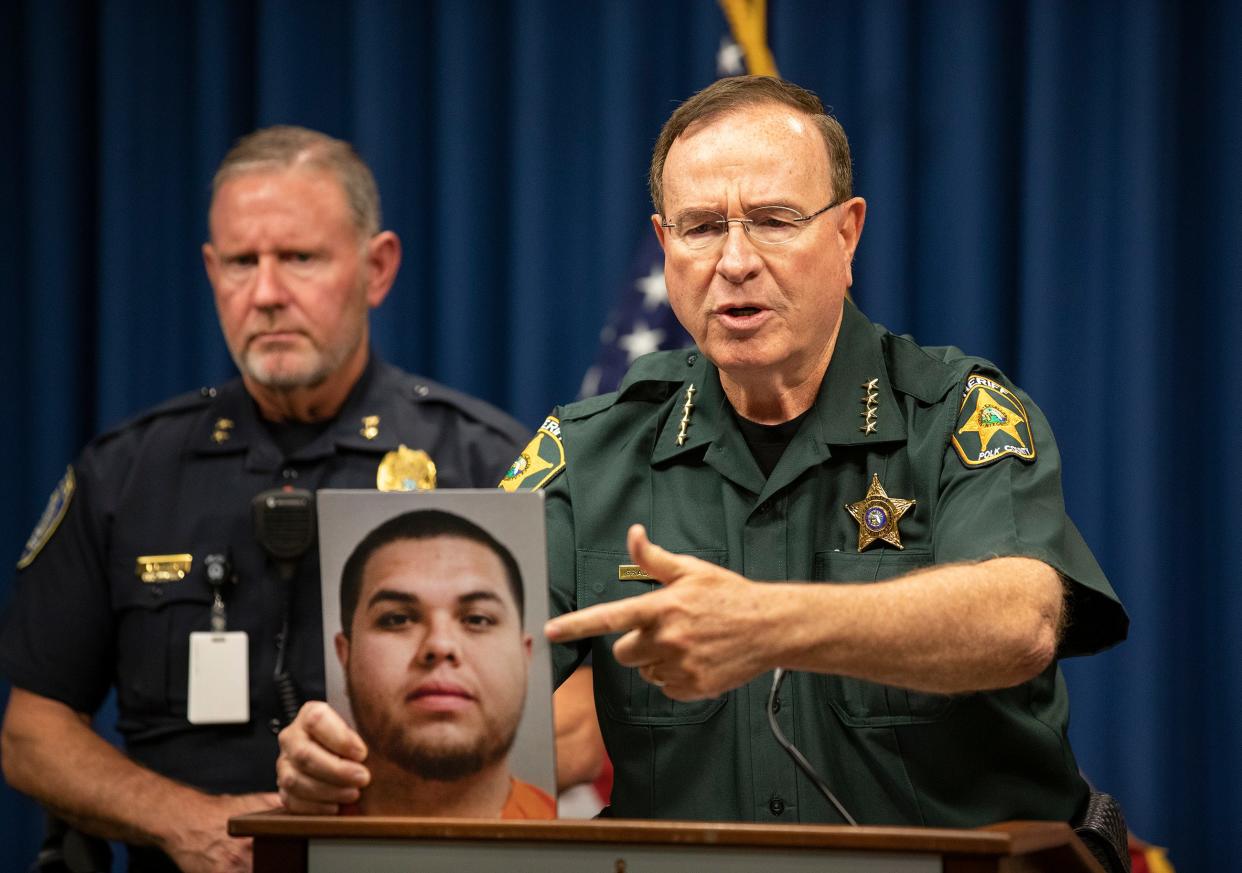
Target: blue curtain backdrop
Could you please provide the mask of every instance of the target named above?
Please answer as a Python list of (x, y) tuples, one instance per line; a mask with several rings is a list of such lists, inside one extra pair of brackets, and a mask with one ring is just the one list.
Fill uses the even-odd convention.
[[(713, 79), (723, 17), (712, 0), (429, 2), (306, 0), (159, 2), (23, 0), (0, 10), (0, 81), (7, 133), (0, 138), (0, 261), (4, 269), (0, 348), (5, 424), (0, 429), (0, 553), (15, 559), (53, 484), (90, 435), (167, 396), (230, 376), (199, 257), (211, 171), (234, 137), (278, 121), (309, 125), (352, 140), (377, 171), (388, 225), (403, 237), (406, 258), (393, 295), (374, 319), (377, 348), (396, 363), (495, 401), (533, 427), (553, 404), (573, 397), (647, 224), (644, 173), (651, 142), (673, 105)], [(1138, 832), (1171, 848), (1182, 871), (1232, 869), (1242, 762), (1242, 584), (1227, 555), (1242, 539), (1238, 500), (1242, 315), (1242, 75), (1242, 5), (1229, 2), (769, 2), (769, 40), (783, 75), (821, 93), (852, 135), (859, 190), (871, 203), (855, 274), (857, 300), (871, 316), (928, 344), (951, 343), (996, 360), (1043, 405), (1062, 445), (1070, 510), (1133, 615), (1132, 639), (1109, 654), (1068, 664), (1076, 750), (1094, 782), (1121, 797)], [(0, 869), (20, 870), (33, 854), (39, 821), (30, 803), (5, 787), (0, 794)]]

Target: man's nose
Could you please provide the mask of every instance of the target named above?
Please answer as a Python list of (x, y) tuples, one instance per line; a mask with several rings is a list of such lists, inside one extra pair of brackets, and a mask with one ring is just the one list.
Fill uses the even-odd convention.
[(745, 232), (744, 225), (739, 220), (732, 220), (726, 226), (726, 234), (720, 251), (716, 272), (732, 284), (740, 284), (758, 273), (763, 268), (763, 261), (749, 235)]
[(456, 623), (448, 620), (439, 621), (434, 620), (429, 623), (428, 630), (422, 642), (417, 658), (424, 666), (431, 667), (445, 661), (455, 664), (459, 663), (460, 647)]
[(288, 297), (288, 291), (284, 284), (280, 269), (280, 263), (278, 258), (270, 255), (261, 255), (258, 260), (255, 277), (255, 285), (253, 291), (254, 305), (261, 308), (270, 308), (285, 305)]

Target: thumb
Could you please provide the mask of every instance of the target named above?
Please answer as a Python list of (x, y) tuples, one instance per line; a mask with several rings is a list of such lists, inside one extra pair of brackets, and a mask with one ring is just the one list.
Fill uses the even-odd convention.
[(632, 560), (655, 580), (665, 585), (675, 582), (685, 571), (687, 558), (668, 551), (651, 542), (643, 525), (633, 524), (627, 532), (627, 547)]

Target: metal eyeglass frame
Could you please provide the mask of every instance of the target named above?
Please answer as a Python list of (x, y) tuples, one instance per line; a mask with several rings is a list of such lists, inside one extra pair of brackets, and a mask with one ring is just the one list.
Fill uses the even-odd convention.
[[(808, 223), (827, 211), (840, 205), (850, 198), (835, 199), (827, 205), (807, 216), (802, 216), (795, 210), (789, 207), (765, 205), (755, 207), (739, 218), (730, 218), (710, 210), (694, 210), (698, 212), (719, 216), (713, 223), (723, 225), (725, 233), (701, 246), (696, 246), (687, 241), (687, 238), (678, 232), (675, 237), (690, 249), (700, 251), (707, 249), (726, 238), (729, 225), (736, 222), (741, 225), (748, 238), (755, 242), (765, 245), (785, 245), (792, 241)], [(797, 232), (788, 239), (779, 241), (766, 240), (753, 236), (752, 227), (754, 220), (744, 217), (760, 210), (773, 208), (785, 209), (800, 217), (788, 219), (797, 225)], [(661, 221), (661, 227), (677, 230), (677, 223)]]

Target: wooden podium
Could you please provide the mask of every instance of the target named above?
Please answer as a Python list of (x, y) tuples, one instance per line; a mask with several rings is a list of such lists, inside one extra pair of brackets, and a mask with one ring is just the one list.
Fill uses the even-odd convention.
[(340, 871), (427, 873), (697, 873), (933, 873), (1103, 873), (1102, 868), (1064, 822), (1010, 822), (973, 830), (612, 820), (509, 821), (378, 817), (325, 817), (262, 813), (230, 819), (229, 834), (254, 837), (254, 873), (326, 873)]

